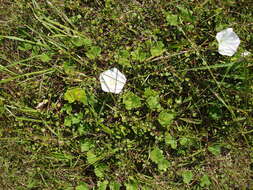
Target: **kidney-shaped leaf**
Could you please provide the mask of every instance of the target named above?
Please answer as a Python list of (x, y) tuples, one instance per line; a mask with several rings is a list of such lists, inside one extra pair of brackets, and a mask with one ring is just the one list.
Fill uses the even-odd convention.
[(72, 103), (76, 101), (82, 102), (83, 104), (87, 105), (88, 101), (87, 103), (87, 98), (85, 90), (84, 90), (80, 88), (75, 88), (71, 89), (68, 89), (66, 93), (64, 95), (64, 99), (68, 101), (70, 103)]

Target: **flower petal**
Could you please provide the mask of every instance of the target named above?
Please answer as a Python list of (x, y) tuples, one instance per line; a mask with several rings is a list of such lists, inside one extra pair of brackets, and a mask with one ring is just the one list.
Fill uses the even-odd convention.
[(250, 52), (246, 50), (246, 51), (241, 54), (242, 57), (245, 57), (251, 55), (251, 52)]
[(221, 30), (223, 31), (217, 33), (216, 38), (219, 44), (218, 52), (222, 55), (225, 55), (230, 56), (234, 55), (238, 48), (240, 43), (240, 40), (236, 33), (235, 32), (234, 33), (232, 28), (228, 28), (224, 30)]
[(127, 79), (126, 79), (125, 75), (120, 72), (117, 68), (114, 68), (107, 70), (100, 74), (99, 80), (100, 78), (101, 87), (104, 92), (109, 92), (117, 94), (121, 92), (125, 84)]

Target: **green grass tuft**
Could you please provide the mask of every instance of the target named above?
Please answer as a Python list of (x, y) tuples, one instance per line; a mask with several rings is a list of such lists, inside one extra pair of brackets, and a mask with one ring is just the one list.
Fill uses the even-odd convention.
[[(60, 189), (64, 190), (107, 189), (115, 190), (122, 189), (218, 189), (252, 189), (253, 101), (253, 63), (253, 35), (252, 31), (253, 15), (253, 4), (249, 1), (221, 1), (207, 0), (203, 1), (131, 0), (92, 0), (11, 1), (1, 0), (0, 6), (0, 189)], [(100, 73), (115, 66), (127, 76), (127, 82), (121, 94), (112, 94), (103, 92), (100, 86), (99, 77)], [(217, 51), (218, 45), (215, 38), (216, 33), (231, 26), (242, 41), (236, 54), (232, 57), (220, 56)], [(252, 52), (247, 57), (241, 56), (244, 51)]]

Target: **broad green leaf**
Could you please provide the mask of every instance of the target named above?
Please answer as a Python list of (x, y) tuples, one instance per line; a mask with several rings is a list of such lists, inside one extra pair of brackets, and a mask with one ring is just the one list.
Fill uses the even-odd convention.
[(141, 101), (140, 97), (136, 95), (132, 92), (128, 92), (124, 94), (123, 99), (123, 103), (124, 103), (127, 110), (131, 110), (132, 109), (141, 107)]
[(89, 92), (88, 91), (87, 97), (89, 105), (91, 105), (93, 108), (95, 105), (98, 101), (94, 95), (93, 93)]
[(115, 182), (110, 182), (110, 186), (109, 184), (110, 190), (120, 190), (121, 185), (120, 184), (120, 183), (113, 181)]
[(81, 122), (81, 120), (77, 117), (74, 116), (71, 118), (72, 124), (77, 124)]
[(85, 46), (88, 47), (92, 45), (92, 40), (88, 38), (78, 37), (73, 37), (71, 40), (72, 43), (77, 47)]
[(72, 106), (69, 104), (64, 104), (63, 108), (62, 106), (61, 112), (64, 112), (65, 111), (68, 115), (72, 115)]
[(166, 133), (165, 136), (165, 142), (166, 144), (171, 146), (172, 149), (176, 149), (177, 147), (177, 141), (168, 133)]
[(152, 161), (158, 164), (160, 162), (164, 160), (164, 158), (162, 150), (161, 150), (157, 147), (155, 147), (150, 153), (150, 157)]
[(83, 184), (77, 186), (76, 189), (77, 190), (89, 190), (89, 186), (85, 183), (81, 183)]
[(202, 187), (211, 185), (210, 179), (209, 179), (208, 175), (203, 175), (201, 179), (200, 180), (200, 186)]
[(69, 127), (72, 125), (72, 120), (70, 116), (66, 116), (68, 117), (65, 117), (64, 122), (64, 126)]
[(223, 115), (222, 111), (219, 107), (219, 106), (214, 105), (210, 105), (208, 109), (208, 113), (211, 118), (217, 120), (219, 120)]
[(111, 129), (105, 125), (101, 123), (99, 125), (102, 127), (103, 131), (111, 135), (112, 133), (113, 135), (113, 130)]
[(77, 90), (78, 89), (68, 89), (64, 95), (64, 99), (66, 100), (70, 103), (72, 103), (76, 100), (75, 93)]
[(138, 190), (138, 186), (137, 183), (127, 183), (126, 185), (125, 183), (126, 189), (127, 190)]
[(156, 91), (149, 88), (146, 88), (144, 92), (144, 97), (148, 98), (149, 97), (155, 96), (159, 96), (159, 93)]
[(164, 111), (161, 112), (158, 117), (158, 120), (161, 125), (166, 127), (167, 126), (171, 124), (174, 118), (174, 114), (164, 110)]
[(179, 141), (182, 146), (188, 145), (186, 144), (189, 143), (190, 140), (188, 138), (184, 137), (182, 137), (182, 139), (181, 137)]
[(166, 171), (168, 169), (169, 165), (170, 165), (168, 160), (164, 159), (162, 160), (158, 163), (158, 169), (161, 170)]
[(126, 50), (120, 50), (118, 53), (118, 55), (116, 55), (116, 60), (117, 58), (118, 63), (124, 66), (131, 66), (130, 61), (130, 53)]
[(72, 186), (70, 186), (63, 189), (64, 190), (74, 190)]
[(89, 151), (90, 149), (94, 147), (94, 144), (89, 141), (85, 142), (82, 142), (81, 145), (81, 152)]
[(22, 43), (22, 44), (18, 46), (18, 49), (22, 51), (24, 51), (31, 50), (33, 47), (33, 45), (29, 43)]
[(94, 152), (91, 150), (90, 149), (87, 153), (87, 160), (88, 164), (93, 164), (97, 162), (99, 159), (100, 161), (100, 158), (96, 156)]
[(101, 52), (101, 48), (97, 46), (91, 46), (91, 48), (86, 52), (86, 56), (91, 59), (93, 60), (94, 59), (100, 56)]
[(77, 23), (82, 17), (79, 13), (78, 15), (73, 16), (68, 19), (73, 23)]
[(182, 174), (183, 179), (184, 183), (189, 184), (193, 177), (193, 175), (191, 171), (187, 170), (188, 171), (184, 171)]
[(141, 189), (142, 190), (152, 190), (152, 188), (148, 186), (144, 185), (146, 186), (142, 186)]
[(141, 50), (141, 48), (137, 48), (135, 51), (131, 52), (132, 59), (135, 61), (137, 61), (141, 62), (145, 61), (145, 60), (147, 57), (147, 53)]
[(79, 125), (77, 130), (80, 135), (84, 135), (89, 131), (90, 125), (88, 123), (84, 123)]
[(95, 167), (94, 171), (97, 177), (101, 178), (104, 177), (105, 173), (105, 171), (109, 168), (104, 164), (97, 164)]
[(68, 101), (69, 103), (73, 103), (73, 102), (77, 101), (81, 102), (86, 105), (88, 104), (87, 101), (86, 93), (85, 90), (84, 90), (80, 88), (75, 88), (73, 89), (68, 89), (64, 96), (64, 99)]
[(179, 24), (178, 17), (179, 16), (170, 13), (166, 13), (165, 17), (166, 15), (166, 20), (169, 25), (173, 26), (177, 26)]
[(109, 182), (106, 180), (102, 182), (99, 181), (98, 184), (98, 190), (106, 190), (107, 186)]
[(216, 156), (220, 154), (221, 152), (221, 146), (219, 145), (212, 145), (214, 146), (209, 146), (208, 149), (212, 154)]
[(146, 101), (148, 105), (148, 106), (151, 110), (160, 109), (161, 109), (161, 106), (159, 100), (159, 96), (150, 96)]
[(42, 62), (46, 62), (45, 63), (50, 61), (51, 60), (51, 56), (48, 55), (50, 54), (43, 53), (45, 54), (41, 54), (39, 57)]
[(180, 11), (180, 15), (183, 20), (188, 22), (193, 21), (192, 13), (193, 12), (188, 9), (181, 6), (177, 6), (177, 7)]
[(165, 51), (163, 42), (161, 41), (157, 41), (159, 42), (154, 43), (151, 48), (150, 50), (151, 54), (153, 57), (158, 56), (160, 56)]
[(150, 153), (150, 159), (157, 164), (158, 164), (158, 169), (161, 170), (166, 171), (169, 166), (169, 161), (165, 159), (164, 154), (163, 156), (163, 151), (161, 150), (157, 147), (155, 147)]
[(70, 63), (65, 62), (63, 65), (63, 68), (66, 74), (70, 75), (74, 75), (75, 73), (75, 66), (68, 64)]

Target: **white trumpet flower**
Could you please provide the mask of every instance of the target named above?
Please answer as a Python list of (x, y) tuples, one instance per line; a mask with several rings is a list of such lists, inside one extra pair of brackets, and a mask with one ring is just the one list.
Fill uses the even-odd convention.
[(248, 51), (246, 51), (240, 54), (242, 55), (240, 56), (245, 57), (250, 55), (252, 54)]
[(239, 37), (237, 35), (233, 30), (232, 28), (228, 28), (224, 30), (221, 30), (223, 31), (217, 33), (216, 38), (219, 44), (218, 52), (222, 55), (233, 56), (237, 50), (238, 46), (239, 48), (240, 41)]
[(127, 79), (126, 79), (125, 75), (120, 72), (117, 68), (113, 68), (108, 70), (107, 70), (100, 74), (99, 78), (101, 85), (102, 90), (105, 92), (109, 92), (117, 94), (119, 94), (122, 90), (125, 84)]

